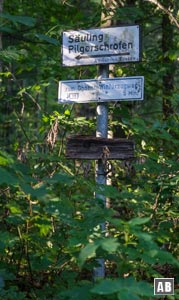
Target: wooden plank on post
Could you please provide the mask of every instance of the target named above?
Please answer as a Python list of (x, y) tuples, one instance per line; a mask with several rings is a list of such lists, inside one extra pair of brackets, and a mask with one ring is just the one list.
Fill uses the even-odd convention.
[(96, 160), (100, 159), (111, 160), (121, 160), (130, 159), (134, 158), (134, 142), (130, 140), (124, 139), (112, 139), (96, 137), (86, 136), (81, 135), (79, 136), (72, 136), (67, 139), (66, 157), (68, 158), (75, 159), (79, 159)]

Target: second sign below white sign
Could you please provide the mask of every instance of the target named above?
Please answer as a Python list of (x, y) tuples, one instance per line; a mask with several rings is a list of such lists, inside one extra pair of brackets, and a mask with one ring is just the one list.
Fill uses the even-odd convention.
[(135, 76), (133, 77), (110, 78), (99, 80), (83, 80), (63, 81), (59, 82), (58, 101), (60, 103), (78, 103), (101, 102), (117, 101), (128, 100), (143, 100), (144, 92), (144, 76)]

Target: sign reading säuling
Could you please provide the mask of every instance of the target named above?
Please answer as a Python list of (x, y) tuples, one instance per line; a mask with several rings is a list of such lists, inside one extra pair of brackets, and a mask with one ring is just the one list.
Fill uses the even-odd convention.
[(92, 29), (87, 30), (71, 31), (64, 31), (62, 38), (62, 62), (64, 66), (92, 65), (93, 64), (105, 64), (123, 62), (135, 62), (140, 60), (140, 30), (139, 25), (132, 25), (126, 26)]

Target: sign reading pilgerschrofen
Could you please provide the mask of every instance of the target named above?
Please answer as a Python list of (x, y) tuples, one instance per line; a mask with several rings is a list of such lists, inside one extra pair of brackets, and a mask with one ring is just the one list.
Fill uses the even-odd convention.
[(85, 30), (73, 31), (64, 31), (62, 37), (62, 62), (63, 66), (76, 66), (81, 65), (104, 64), (113, 64), (121, 62), (136, 62), (140, 60), (140, 29), (139, 25), (128, 25), (130, 26), (125, 26), (105, 28), (101, 28)]

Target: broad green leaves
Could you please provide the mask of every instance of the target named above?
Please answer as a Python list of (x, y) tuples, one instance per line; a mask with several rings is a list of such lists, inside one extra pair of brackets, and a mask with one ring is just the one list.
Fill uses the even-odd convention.
[(92, 258), (96, 256), (96, 251), (99, 246), (99, 243), (98, 242), (94, 243), (96, 242), (87, 244), (87, 246), (84, 246), (86, 247), (82, 249), (79, 257), (79, 261), (81, 266), (83, 265), (86, 260), (87, 259)]
[(103, 238), (102, 239), (98, 239), (95, 241), (91, 243), (89, 243), (81, 250), (79, 258), (79, 263), (81, 267), (83, 266), (86, 260), (92, 258), (96, 256), (96, 252), (98, 248), (100, 248), (105, 251), (112, 254), (113, 252), (114, 254), (119, 245), (116, 238)]
[(107, 279), (103, 280), (92, 289), (92, 292), (96, 294), (103, 295), (117, 294), (117, 299), (122, 300), (128, 300), (130, 295), (130, 298), (138, 300), (143, 298), (140, 298), (144, 296), (151, 297), (153, 294), (153, 289), (150, 285), (145, 282), (139, 281), (141, 282), (137, 282), (134, 278), (130, 277), (129, 278), (123, 279)]
[(4, 168), (0, 167), (0, 184), (7, 183), (5, 184), (16, 185), (17, 183), (17, 179), (15, 175), (13, 174), (12, 176), (11, 172), (10, 172)]

